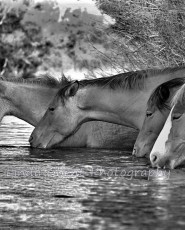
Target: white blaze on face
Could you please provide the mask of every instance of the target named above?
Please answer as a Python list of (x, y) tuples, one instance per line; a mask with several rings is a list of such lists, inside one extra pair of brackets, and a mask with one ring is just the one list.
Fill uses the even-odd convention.
[(169, 134), (172, 126), (171, 117), (171, 113), (172, 115), (173, 108), (172, 108), (170, 113), (161, 132), (160, 133), (154, 145), (150, 154), (150, 155), (155, 152), (164, 153), (165, 151), (165, 144), (168, 139)]

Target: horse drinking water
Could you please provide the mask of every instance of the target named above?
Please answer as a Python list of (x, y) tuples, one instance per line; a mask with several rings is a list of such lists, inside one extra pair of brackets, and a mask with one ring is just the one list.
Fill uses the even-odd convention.
[(162, 130), (155, 143), (150, 155), (150, 159), (153, 167), (166, 167), (172, 169), (176, 168), (176, 167), (185, 163), (185, 108), (185, 83), (177, 92), (173, 99), (172, 100), (172, 108), (167, 120)]
[(170, 101), (171, 103), (171, 99), (176, 92), (179, 88), (181, 86), (184, 84), (185, 80), (184, 78), (176, 78), (178, 79), (173, 79), (164, 83), (157, 87), (151, 95), (148, 101), (146, 113), (143, 125), (141, 129), (134, 145), (133, 154), (134, 155), (138, 157), (148, 156), (146, 157), (148, 157), (157, 138), (164, 125), (165, 122), (170, 112), (171, 106)]
[[(61, 86), (61, 85), (65, 84), (64, 79), (61, 82), (45, 74), (42, 78), (32, 78), (24, 79), (20, 78), (16, 79), (15, 77), (11, 78), (0, 78), (0, 122), (4, 116), (8, 115), (12, 115), (27, 122), (32, 125), (36, 126), (45, 113), (50, 102), (51, 102)], [(65, 147), (88, 147), (111, 148), (120, 148), (126, 145), (124, 143), (122, 140), (128, 132), (129, 139), (135, 140), (137, 133), (124, 127), (112, 124), (101, 122), (90, 122), (82, 125), (82, 126), (76, 134), (67, 139), (61, 144), (58, 146)]]
[(147, 102), (153, 90), (159, 85), (166, 81), (174, 78), (185, 77), (185, 67), (176, 67), (174, 68), (168, 68), (161, 70), (150, 70), (131, 72), (123, 74), (119, 74), (111, 77), (88, 80), (69, 82), (59, 90), (52, 103), (50, 103), (48, 110), (33, 132), (30, 138), (30, 144), (34, 147), (41, 147), (45, 148), (54, 146), (58, 143), (63, 141), (78, 130), (83, 123), (92, 120), (98, 120), (134, 127), (140, 129), (143, 123)]

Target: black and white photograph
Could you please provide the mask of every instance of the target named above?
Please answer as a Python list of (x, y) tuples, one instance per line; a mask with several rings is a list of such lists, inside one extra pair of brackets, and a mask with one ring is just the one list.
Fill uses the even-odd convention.
[(185, 0), (0, 0), (0, 230), (145, 230), (185, 230)]

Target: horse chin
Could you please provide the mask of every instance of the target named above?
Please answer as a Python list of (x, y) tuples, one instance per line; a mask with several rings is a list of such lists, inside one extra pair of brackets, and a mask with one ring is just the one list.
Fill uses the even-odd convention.
[(141, 148), (136, 146), (133, 150), (133, 155), (135, 155), (137, 157), (144, 157), (149, 158), (150, 152), (152, 148), (150, 147), (152, 146), (146, 145), (143, 144)]
[(180, 168), (185, 167), (185, 156), (184, 156), (182, 157), (181, 157), (177, 159), (172, 160), (170, 163), (170, 169)]
[(141, 149), (140, 152), (139, 157), (146, 157), (148, 155), (149, 158), (149, 154), (151, 150), (149, 150), (148, 145), (145, 145), (142, 151)]
[(50, 148), (57, 147), (57, 146), (60, 142), (64, 141), (65, 137), (58, 133), (54, 133), (54, 134), (49, 141), (44, 147), (45, 148)]

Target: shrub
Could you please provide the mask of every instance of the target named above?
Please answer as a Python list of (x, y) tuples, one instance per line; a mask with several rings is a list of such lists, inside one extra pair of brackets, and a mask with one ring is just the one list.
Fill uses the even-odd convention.
[(107, 32), (111, 40), (112, 48), (110, 59), (113, 64), (118, 65), (124, 69), (126, 65), (131, 70), (148, 68), (165, 67), (184, 64), (185, 60), (185, 0), (95, 0), (98, 7), (103, 13), (109, 15), (115, 22), (107, 28)]

